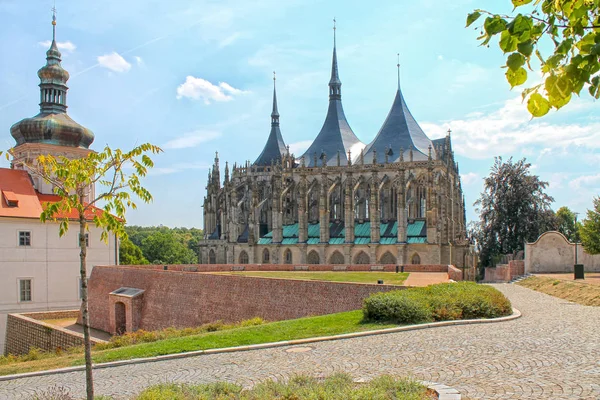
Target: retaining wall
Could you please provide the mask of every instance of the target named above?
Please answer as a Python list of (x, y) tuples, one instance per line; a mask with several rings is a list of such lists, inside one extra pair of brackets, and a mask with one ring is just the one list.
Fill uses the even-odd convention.
[[(60, 327), (43, 322), (42, 319), (52, 319), (77, 318), (79, 314), (79, 310), (69, 310), (65, 311), (46, 312), (19, 314), (8, 314), (7, 319), (7, 329), (5, 351), (6, 354), (20, 355), (28, 353), (31, 348), (36, 348), (46, 351), (57, 352), (71, 347), (83, 345), (83, 335)], [(92, 343), (103, 342), (92, 338)]]
[[(182, 328), (196, 326), (213, 321), (235, 322), (256, 317), (271, 321), (283, 320), (355, 310), (362, 308), (362, 300), (373, 293), (404, 289), (400, 286), (265, 278), (230, 275), (207, 274), (178, 270), (177, 266), (171, 266), (166, 270), (150, 267), (112, 266), (95, 266), (89, 281), (89, 306), (91, 326), (114, 334), (117, 322), (109, 317), (114, 312), (109, 293), (124, 286), (145, 290), (140, 306), (130, 312), (141, 314), (133, 316), (139, 329), (154, 330), (170, 327)], [(227, 265), (227, 271), (231, 270), (232, 265)]]

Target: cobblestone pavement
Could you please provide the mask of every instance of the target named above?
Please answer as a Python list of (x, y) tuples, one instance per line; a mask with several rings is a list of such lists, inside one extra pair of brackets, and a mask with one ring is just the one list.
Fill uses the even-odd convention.
[[(308, 373), (319, 376), (329, 375), (337, 371), (346, 371), (358, 378), (367, 378), (382, 374), (410, 375), (418, 379), (442, 383), (454, 387), (469, 399), (600, 399), (600, 307), (588, 307), (574, 304), (514, 285), (494, 285), (506, 294), (523, 315), (520, 319), (502, 323), (444, 327), (438, 328), (310, 344), (310, 351), (288, 352), (289, 347), (210, 355), (95, 370), (96, 394), (114, 395), (117, 399), (125, 399), (149, 385), (161, 382), (194, 382), (201, 383), (219, 380), (235, 381), (247, 386), (268, 378), (283, 379), (295, 373)], [(54, 385), (66, 387), (76, 396), (84, 396), (84, 372), (74, 372), (63, 374), (19, 379), (0, 383), (0, 399), (22, 399)]]

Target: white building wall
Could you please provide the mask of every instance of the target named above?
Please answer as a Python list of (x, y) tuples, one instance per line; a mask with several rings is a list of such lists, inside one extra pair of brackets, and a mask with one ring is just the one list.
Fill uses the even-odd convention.
[[(6, 314), (16, 312), (38, 311), (80, 308), (79, 291), (79, 250), (78, 239), (79, 227), (77, 222), (71, 220), (69, 230), (63, 237), (59, 237), (59, 223), (43, 223), (35, 219), (1, 217), (0, 223), (0, 352), (4, 352), (6, 325)], [(94, 265), (117, 265), (118, 253), (114, 235), (109, 235), (108, 244), (100, 240), (101, 230), (91, 225), (89, 233), (89, 244), (87, 255), (87, 272), (89, 276)], [(19, 302), (19, 279), (32, 278), (32, 300), (28, 302)], [(31, 231), (31, 246), (19, 246), (19, 231)]]

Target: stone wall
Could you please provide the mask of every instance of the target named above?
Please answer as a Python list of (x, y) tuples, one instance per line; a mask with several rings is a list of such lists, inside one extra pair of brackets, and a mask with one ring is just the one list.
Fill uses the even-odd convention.
[[(568, 241), (566, 237), (560, 233), (555, 231), (544, 232), (534, 243), (526, 243), (525, 248), (525, 272), (530, 273), (574, 272), (575, 256), (575, 244)], [(600, 272), (600, 255), (591, 255), (585, 252), (582, 244), (577, 244), (577, 262), (584, 265), (584, 270), (588, 272)]]
[(256, 317), (271, 321), (291, 319), (314, 315), (321, 315), (358, 309), (362, 308), (362, 301), (372, 293), (404, 289), (399, 286), (264, 278), (200, 273), (182, 271), (191, 266), (181, 266), (181, 270), (171, 265), (167, 271), (152, 267), (103, 266), (94, 268), (89, 283), (89, 306), (91, 327), (112, 333), (116, 322), (110, 320), (110, 303), (109, 293), (122, 287), (138, 288), (145, 290), (139, 311), (140, 315), (135, 316), (139, 329), (155, 330), (173, 326), (178, 328), (191, 327), (214, 321), (235, 322)]
[[(76, 332), (71, 331), (40, 321), (43, 319), (52, 319), (75, 318), (79, 315), (79, 310), (70, 310), (66, 311), (46, 312), (20, 314), (9, 314), (7, 318), (7, 328), (5, 350), (5, 354), (11, 354), (18, 355), (27, 354), (31, 348), (37, 348), (46, 351), (56, 352), (70, 347), (83, 345), (83, 335)], [(92, 338), (92, 343), (103, 342)]]

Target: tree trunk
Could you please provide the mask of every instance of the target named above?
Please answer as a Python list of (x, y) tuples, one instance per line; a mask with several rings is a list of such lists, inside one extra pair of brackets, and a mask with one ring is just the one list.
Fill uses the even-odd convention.
[[(86, 386), (87, 400), (93, 400), (94, 398), (92, 367), (91, 346), (89, 319), (88, 303), (87, 276), (86, 265), (87, 247), (85, 233), (86, 235), (86, 221), (84, 213), (80, 213), (79, 218), (79, 235), (80, 257), (81, 296), (82, 298), (82, 316), (84, 339), (84, 343), (86, 374)], [(83, 204), (83, 199), (81, 196), (81, 200)]]

